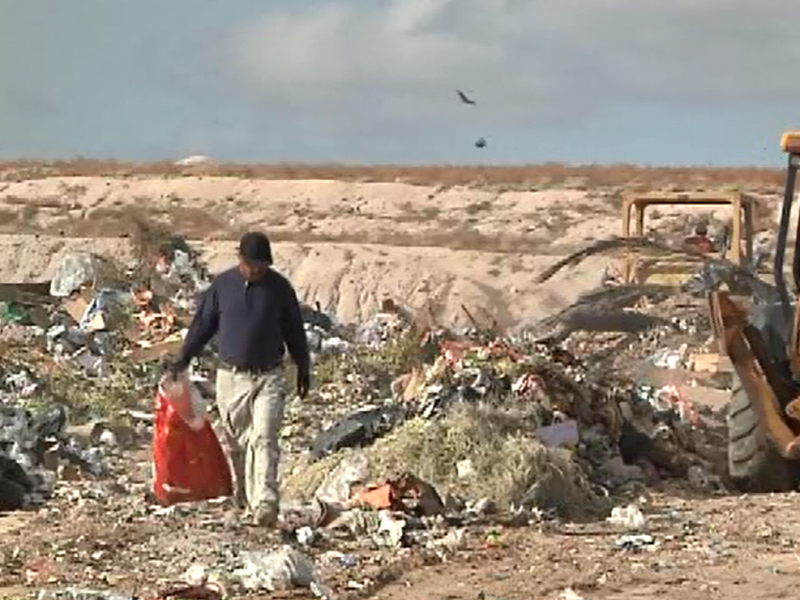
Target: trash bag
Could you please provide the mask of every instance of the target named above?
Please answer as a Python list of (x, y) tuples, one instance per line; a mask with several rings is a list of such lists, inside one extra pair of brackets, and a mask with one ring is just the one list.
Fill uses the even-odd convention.
[(220, 444), (209, 422), (204, 416), (200, 417), (202, 424), (199, 429), (195, 428), (198, 422), (198, 414), (192, 406), (192, 385), (186, 380), (179, 379), (174, 385), (160, 385), (156, 400), (153, 455), (155, 476), (153, 491), (159, 503), (166, 506), (182, 502), (193, 502), (232, 495), (232, 480), (229, 466)]
[(205, 424), (207, 404), (196, 386), (191, 382), (186, 374), (182, 374), (174, 378), (167, 376), (160, 381), (159, 388), (159, 393), (168, 399), (173, 409), (185, 422), (191, 428), (196, 431), (202, 430)]
[(321, 432), (311, 444), (311, 456), (315, 460), (334, 453), (342, 448), (366, 446), (389, 431), (402, 420), (405, 410), (399, 406), (383, 406), (381, 407), (364, 409), (353, 412), (329, 428)]
[(296, 587), (311, 588), (319, 598), (329, 596), (328, 592), (318, 593), (314, 589), (321, 591), (325, 588), (318, 578), (314, 564), (302, 553), (288, 546), (284, 546), (275, 550), (254, 551), (244, 552), (241, 556), (243, 567), (234, 573), (234, 577), (238, 579), (243, 588), (250, 591), (264, 590), (269, 591), (284, 591)]
[(9, 511), (20, 510), (25, 507), (27, 495), (32, 492), (34, 487), (33, 483), (27, 474), (17, 462), (7, 457), (0, 455), (0, 511)]

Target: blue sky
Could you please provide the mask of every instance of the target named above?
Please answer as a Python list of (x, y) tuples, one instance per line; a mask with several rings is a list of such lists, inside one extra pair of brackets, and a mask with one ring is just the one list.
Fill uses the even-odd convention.
[[(783, 164), (777, 146), (782, 130), (800, 126), (800, 41), (790, 0), (291, 0), (0, 0), (0, 157), (66, 158), (76, 156), (146, 160), (205, 154), (222, 160), (435, 163), (617, 162), (626, 161), (659, 164)], [(476, 107), (461, 105), (454, 90), (464, 89), (479, 102)], [(489, 141), (482, 151), (472, 145), (479, 136)]]

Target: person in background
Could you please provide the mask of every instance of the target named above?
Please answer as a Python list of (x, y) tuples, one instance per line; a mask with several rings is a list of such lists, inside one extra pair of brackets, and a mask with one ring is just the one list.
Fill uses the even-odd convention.
[(236, 483), (235, 499), (239, 508), (248, 509), (255, 525), (269, 527), (277, 525), (279, 509), (278, 470), (280, 457), (279, 434), (283, 419), (287, 389), (283, 361), (286, 349), (297, 367), (297, 393), (305, 399), (310, 387), (310, 356), (298, 299), (290, 282), (272, 269), (273, 260), (270, 242), (265, 234), (251, 231), (242, 237), (239, 246), (239, 264), (217, 276), (203, 297), (186, 336), (181, 353), (172, 366), (173, 375), (187, 371), (190, 363), (216, 334), (220, 361), (217, 377), (217, 401), (230, 452)]
[(694, 235), (684, 239), (684, 245), (705, 254), (712, 253), (716, 250), (713, 241), (708, 236), (708, 227), (706, 223), (702, 222), (695, 226)]

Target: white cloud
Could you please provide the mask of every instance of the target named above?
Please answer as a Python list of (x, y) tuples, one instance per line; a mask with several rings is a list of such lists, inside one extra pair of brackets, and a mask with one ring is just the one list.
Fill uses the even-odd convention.
[(362, 6), (332, 2), (300, 12), (272, 12), (235, 34), (235, 67), (253, 97), (329, 112), (330, 119), (341, 119), (346, 106), (377, 119), (398, 117), (416, 120), (458, 118), (454, 88), (466, 88), (479, 100), (480, 118), (487, 122), (537, 123), (575, 121), (634, 106), (668, 104), (674, 108), (726, 106), (734, 108), (760, 102), (768, 107), (793, 102), (800, 92), (800, 81), (792, 75), (800, 61), (800, 40), (789, 17), (790, 0), (585, 0), (393, 0)]

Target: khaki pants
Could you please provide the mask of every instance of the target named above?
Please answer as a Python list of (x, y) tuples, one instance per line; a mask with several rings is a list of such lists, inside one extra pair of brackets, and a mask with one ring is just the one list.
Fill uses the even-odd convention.
[(240, 506), (255, 511), (260, 509), (277, 510), (279, 501), (278, 474), (280, 456), (279, 435), (283, 419), (287, 389), (284, 371), (281, 367), (269, 372), (257, 375), (220, 369), (217, 374), (217, 401), (228, 445), (235, 478), (235, 499)]

